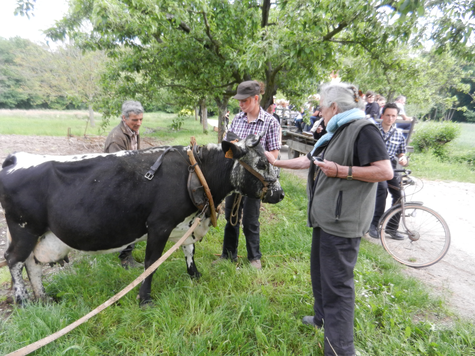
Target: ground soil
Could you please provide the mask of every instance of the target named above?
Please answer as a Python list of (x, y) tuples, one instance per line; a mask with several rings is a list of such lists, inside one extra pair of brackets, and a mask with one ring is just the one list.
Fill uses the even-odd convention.
[[(450, 309), (460, 317), (475, 320), (475, 245), (475, 221), (472, 216), (475, 209), (475, 184), (453, 182), (425, 181), (423, 189), (414, 196), (412, 200), (418, 200), (440, 213), (446, 220), (450, 228), (452, 236), (452, 244), (447, 254), (443, 260), (432, 266), (420, 269), (404, 268), (405, 273), (418, 279), (425, 283), (433, 293), (445, 299)], [(97, 153), (102, 152), (105, 137), (54, 137), (34, 136), (0, 135), (0, 163), (10, 153), (21, 151), (40, 154), (62, 155), (82, 153)], [(6, 249), (6, 226), (2, 211), (0, 211), (0, 261)], [(142, 141), (143, 148), (159, 144), (159, 142), (146, 139)], [(0, 286), (0, 296), (9, 294), (8, 283)], [(306, 179), (306, 171), (291, 171), (299, 179)], [(0, 314), (8, 308), (8, 304), (4, 302), (0, 304)], [(287, 153), (283, 152), (282, 156), (287, 158)]]

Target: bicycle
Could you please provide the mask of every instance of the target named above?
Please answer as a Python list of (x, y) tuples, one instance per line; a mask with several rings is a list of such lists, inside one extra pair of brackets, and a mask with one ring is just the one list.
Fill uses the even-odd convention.
[[(443, 218), (435, 211), (423, 205), (423, 202), (415, 201), (406, 202), (406, 197), (405, 188), (410, 185), (414, 185), (415, 181), (410, 177), (411, 171), (404, 169), (395, 169), (394, 173), (403, 173), (400, 182), (401, 197), (399, 201), (383, 214), (378, 225), (378, 230), (382, 245), (387, 252), (397, 261), (410, 267), (419, 268), (431, 266), (441, 260), (446, 254), (449, 248), (451, 239), (450, 232), (447, 224)], [(394, 239), (393, 236), (396, 231), (403, 235), (404, 239)]]

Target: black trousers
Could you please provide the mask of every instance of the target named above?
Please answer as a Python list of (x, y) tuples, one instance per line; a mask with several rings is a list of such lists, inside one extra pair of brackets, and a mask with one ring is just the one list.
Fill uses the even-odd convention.
[(319, 228), (313, 228), (311, 255), (311, 276), (314, 299), (314, 320), (316, 325), (324, 327), (324, 336), (325, 340), (324, 355), (335, 356), (334, 350), (340, 356), (355, 355), (353, 332), (354, 325), (355, 292), (353, 271), (357, 260), (361, 238), (347, 238), (331, 235)]
[(246, 246), (249, 261), (260, 259), (262, 255), (260, 251), (260, 225), (259, 220), (261, 200), (248, 197), (243, 197), (238, 211), (238, 223), (233, 227), (230, 222), (231, 211), (236, 194), (232, 194), (225, 199), (225, 217), (227, 221), (224, 232), (223, 248), (222, 253), (222, 258), (236, 259), (238, 250), (240, 223), (242, 217), (243, 230), (246, 240)]
[[(401, 190), (394, 188), (399, 186), (401, 176), (395, 173), (393, 178), (391, 180), (379, 182), (377, 188), (375, 208), (373, 219), (371, 224), (377, 226), (381, 217), (384, 213), (386, 209), (386, 201), (389, 189), (389, 191), (392, 197), (392, 206), (398, 201), (401, 196)], [(391, 221), (391, 225), (398, 226), (400, 216), (395, 216), (398, 221)]]

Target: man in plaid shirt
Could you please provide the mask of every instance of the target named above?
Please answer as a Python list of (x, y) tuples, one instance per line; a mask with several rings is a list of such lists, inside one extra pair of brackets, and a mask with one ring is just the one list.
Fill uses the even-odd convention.
[[(234, 98), (238, 100), (241, 112), (235, 116), (231, 124), (229, 131), (234, 133), (241, 139), (245, 139), (248, 135), (253, 134), (257, 135), (264, 133), (260, 142), (263, 148), (268, 151), (277, 159), (281, 147), (280, 132), (280, 125), (274, 116), (263, 110), (260, 106), (260, 95), (264, 92), (259, 83), (255, 81), (247, 81), (242, 83), (238, 86), (237, 93)], [(259, 221), (260, 209), (260, 199), (247, 197), (243, 197), (239, 207), (237, 208), (238, 218), (236, 225), (231, 224), (231, 213), (237, 194), (233, 194), (225, 199), (225, 215), (227, 222), (225, 227), (222, 254), (219, 260), (226, 259), (237, 260), (237, 256), (239, 233), (239, 222), (242, 216), (243, 231), (246, 239), (246, 245), (248, 258), (252, 267), (258, 269), (262, 268), (260, 260), (262, 255), (260, 251), (260, 225)]]
[[(394, 124), (397, 118), (399, 111), (398, 105), (389, 102), (383, 109), (381, 117), (382, 121), (376, 124), (386, 145), (389, 157), (393, 165), (393, 170), (398, 162), (402, 166), (409, 164), (405, 155), (406, 151), (406, 141), (401, 131), (396, 128)], [(386, 201), (388, 190), (391, 193), (393, 206), (398, 201), (401, 195), (399, 188), (400, 178), (400, 174), (394, 174), (394, 177), (390, 180), (378, 183), (375, 210), (372, 222), (369, 231), (369, 235), (374, 238), (379, 238), (377, 228), (379, 221), (385, 210)], [(394, 230), (386, 231), (392, 239), (404, 239), (404, 235), (397, 232), (397, 226), (399, 223), (399, 216), (393, 223)]]

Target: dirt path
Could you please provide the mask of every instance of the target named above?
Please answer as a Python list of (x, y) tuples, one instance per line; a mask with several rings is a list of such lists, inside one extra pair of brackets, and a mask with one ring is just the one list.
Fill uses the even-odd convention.
[[(421, 201), (441, 214), (447, 222), (450, 228), (452, 236), (452, 244), (447, 255), (442, 261), (431, 267), (420, 269), (406, 268), (404, 272), (419, 279), (431, 287), (434, 293), (443, 297), (458, 315), (475, 320), (475, 221), (472, 217), (475, 210), (475, 184), (452, 182), (445, 182), (425, 181), (423, 189), (412, 198)], [(102, 152), (105, 137), (76, 138), (33, 136), (0, 135), (0, 162), (2, 162), (8, 154), (17, 151), (24, 151), (32, 153), (60, 155), (86, 153)], [(6, 223), (0, 211), (0, 259), (2, 259), (6, 246)], [(306, 179), (306, 171), (290, 171), (302, 179)], [(144, 139), (143, 144), (144, 148), (160, 143)], [(282, 157), (287, 158), (284, 146)], [(4, 285), (0, 287), (3, 291), (8, 287)]]

